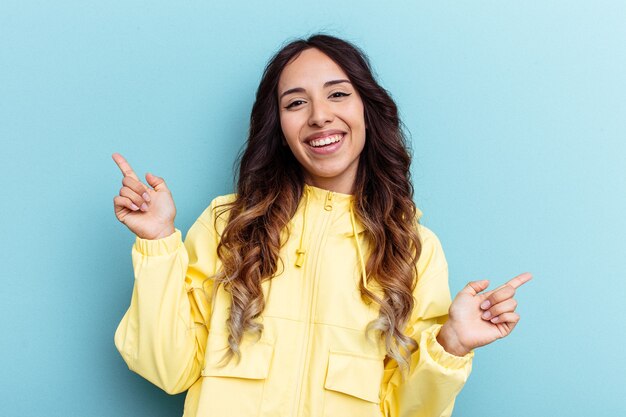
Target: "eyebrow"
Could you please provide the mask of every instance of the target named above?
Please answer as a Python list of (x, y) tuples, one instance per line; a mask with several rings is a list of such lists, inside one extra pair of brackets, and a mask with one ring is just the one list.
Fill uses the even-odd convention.
[[(347, 83), (351, 84), (350, 80), (344, 79), (336, 79), (338, 80), (333, 80), (325, 82), (323, 86), (325, 88), (329, 87), (330, 86), (343, 83)], [(287, 90), (280, 95), (279, 100), (283, 98), (286, 95), (299, 92), (303, 92), (307, 91), (304, 88), (300, 87), (295, 87), (297, 88), (292, 88)]]

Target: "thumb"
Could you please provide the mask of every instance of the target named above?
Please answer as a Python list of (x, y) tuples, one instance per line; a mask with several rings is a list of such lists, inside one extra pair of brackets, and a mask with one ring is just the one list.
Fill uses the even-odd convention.
[(482, 280), (478, 281), (473, 281), (468, 283), (460, 292), (465, 293), (474, 296), (486, 289), (489, 285), (489, 280)]
[(150, 173), (146, 173), (145, 177), (148, 183), (154, 190), (158, 192), (163, 191), (169, 191), (169, 190), (163, 179), (164, 178), (158, 177)]

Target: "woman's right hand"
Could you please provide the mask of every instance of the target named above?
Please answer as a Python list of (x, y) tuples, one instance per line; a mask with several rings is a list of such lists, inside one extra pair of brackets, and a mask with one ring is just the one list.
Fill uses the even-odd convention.
[(126, 225), (134, 234), (143, 239), (159, 239), (170, 235), (175, 232), (174, 223), (176, 209), (172, 196), (163, 179), (148, 173), (146, 175), (146, 181), (152, 188), (146, 186), (139, 179), (123, 156), (115, 152), (112, 157), (124, 175), (119, 195), (114, 198), (114, 206), (115, 214), (119, 221)]

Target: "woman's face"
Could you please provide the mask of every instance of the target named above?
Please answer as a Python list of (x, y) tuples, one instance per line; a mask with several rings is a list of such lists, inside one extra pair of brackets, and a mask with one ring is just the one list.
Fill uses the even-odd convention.
[(318, 49), (312, 48), (304, 51), (283, 69), (278, 84), (278, 95), (281, 127), (289, 147), (303, 168), (306, 182), (311, 185), (347, 194), (352, 193), (359, 161), (359, 156), (363, 149), (366, 135), (363, 102), (344, 71), (332, 60)]

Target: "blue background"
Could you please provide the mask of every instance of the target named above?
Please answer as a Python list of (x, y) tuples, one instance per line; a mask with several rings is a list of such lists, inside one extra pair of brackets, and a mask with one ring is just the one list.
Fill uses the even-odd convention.
[(255, 89), (267, 59), (285, 40), (323, 30), (357, 43), (369, 54), (380, 80), (396, 100), (413, 141), (416, 200), (424, 213), (423, 222), (440, 236), (450, 264), (450, 285), (454, 295), (470, 280), (490, 278), (495, 286), (528, 269), (536, 278), (518, 291), (522, 320), (511, 336), (477, 351), (473, 373), (457, 400), (454, 416), (625, 416), (626, 328), (626, 170), (626, 3), (621, 1), (433, 2), (272, 2), (134, 1), (62, 1), (3, 0), (0, 4), (0, 170), (2, 180), (0, 204), (0, 299), (1, 415), (12, 416), (173, 416), (182, 414), (183, 396), (168, 396), (128, 370), (113, 345), (113, 333), (129, 302), (132, 286), (131, 233), (114, 218), (112, 200), (121, 186), (121, 176), (110, 155), (120, 151), (142, 177), (147, 170), (167, 179), (178, 208), (177, 227), (185, 232), (214, 196), (232, 191), (232, 163), (244, 140)]

